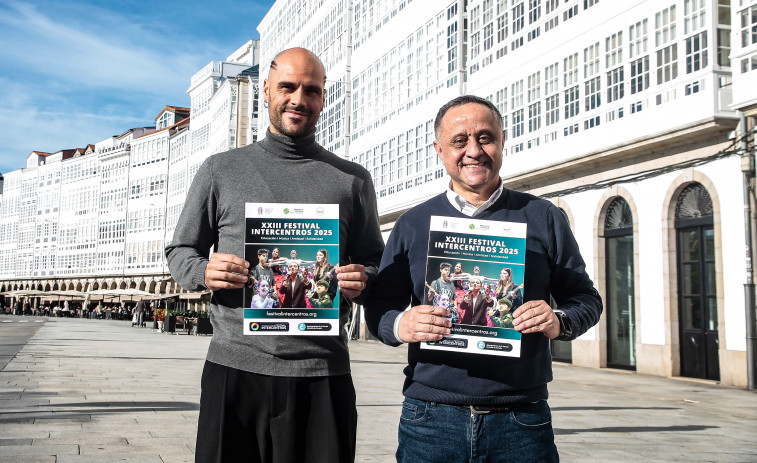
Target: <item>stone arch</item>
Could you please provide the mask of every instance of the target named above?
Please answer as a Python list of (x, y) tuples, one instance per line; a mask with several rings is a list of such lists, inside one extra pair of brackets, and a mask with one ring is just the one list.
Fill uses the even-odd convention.
[(122, 280), (118, 286), (118, 289), (127, 289), (127, 284), (126, 282)]
[(145, 291), (146, 286), (146, 282), (143, 280), (141, 280), (137, 288), (138, 289), (142, 291)]
[(663, 199), (662, 221), (663, 233), (663, 275), (667, 276), (663, 281), (664, 306), (665, 314), (665, 346), (666, 374), (673, 376), (680, 376), (680, 339), (677, 289), (678, 285), (676, 235), (675, 218), (678, 198), (686, 187), (693, 183), (700, 183), (711, 197), (713, 211), (713, 224), (715, 255), (715, 266), (718, 315), (720, 321), (718, 328), (719, 344), (719, 359), (720, 365), (724, 365), (723, 357), (727, 348), (725, 334), (724, 294), (722, 247), (721, 209), (719, 196), (715, 185), (707, 175), (693, 168), (683, 170), (671, 183)]
[(157, 281), (153, 280), (149, 283), (148, 289), (145, 291), (152, 293), (150, 294), (155, 294), (155, 289), (157, 285)]

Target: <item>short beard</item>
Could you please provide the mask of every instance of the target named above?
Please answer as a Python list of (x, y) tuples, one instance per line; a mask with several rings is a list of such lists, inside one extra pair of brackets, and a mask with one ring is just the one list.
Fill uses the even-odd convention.
[[(270, 120), (271, 124), (278, 130), (278, 132), (286, 136), (293, 138), (304, 136), (311, 132), (314, 128), (306, 125), (295, 131), (290, 130), (285, 127), (283, 123), (283, 115), (286, 111), (286, 107), (274, 114), (278, 117), (272, 117)], [(304, 112), (309, 117), (313, 116), (311, 112), (298, 107), (292, 109)], [(270, 109), (270, 102), (269, 107)]]

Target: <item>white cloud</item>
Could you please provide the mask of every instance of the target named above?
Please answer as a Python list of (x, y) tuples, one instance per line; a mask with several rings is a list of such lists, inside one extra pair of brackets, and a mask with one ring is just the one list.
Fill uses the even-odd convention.
[(116, 88), (124, 90), (145, 91), (159, 95), (177, 91), (177, 81), (184, 80), (184, 88), (188, 87), (188, 78), (204, 64), (198, 55), (178, 48), (171, 40), (180, 38), (164, 37), (162, 41), (154, 32), (122, 19), (95, 14), (90, 20), (69, 24), (61, 18), (54, 18), (25, 3), (10, 3), (0, 10), (0, 27), (5, 31), (0, 41), (0, 58), (6, 63), (12, 63), (17, 72), (28, 72), (37, 78), (53, 78), (59, 81), (94, 88)]
[(2, 132), (0, 148), (0, 172), (6, 172), (23, 167), (25, 157), (33, 150), (49, 152), (84, 146), (89, 143), (95, 143), (112, 135), (119, 134), (132, 127), (149, 125), (153, 116), (134, 113), (134, 110), (143, 111), (141, 107), (111, 107), (106, 111), (97, 112), (99, 107), (83, 107), (71, 103), (62, 107), (54, 106), (45, 109), (41, 103), (45, 98), (44, 92), (40, 92), (40, 88), (27, 81), (15, 82), (0, 78), (0, 99), (4, 104), (0, 109), (0, 128)]

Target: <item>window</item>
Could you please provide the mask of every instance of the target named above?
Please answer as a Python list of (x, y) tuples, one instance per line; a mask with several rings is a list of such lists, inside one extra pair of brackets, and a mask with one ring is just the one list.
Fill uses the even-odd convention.
[(583, 5), (584, 10), (599, 3), (599, 0), (584, 0)]
[(686, 73), (692, 73), (708, 66), (707, 53), (707, 31), (702, 32), (686, 39)]
[(497, 21), (497, 43), (503, 42), (508, 35), (508, 24), (507, 13), (503, 13), (502, 15), (498, 16)]
[(685, 86), (685, 95), (690, 95), (694, 93), (698, 93), (700, 91), (701, 87), (700, 81), (696, 81)]
[(657, 83), (658, 85), (669, 81), (677, 77), (677, 44), (674, 44), (657, 51)]
[(675, 23), (675, 5), (665, 9), (660, 12), (656, 13), (655, 18), (656, 39), (655, 46), (658, 47), (662, 46), (667, 43), (675, 40), (675, 34), (676, 30)]
[(514, 110), (522, 107), (523, 103), (523, 80), (519, 80), (511, 85), (511, 109)]
[(529, 105), (528, 109), (529, 113), (529, 132), (533, 132), (539, 130), (541, 127), (541, 102), (534, 103), (536, 104)]
[(749, 58), (742, 59), (740, 65), (741, 63), (741, 73), (746, 73), (757, 69), (757, 55), (754, 55)]
[(584, 79), (592, 76), (599, 72), (599, 42), (596, 43), (584, 49)]
[(480, 12), (481, 14), (480, 6), (476, 6), (471, 9), (470, 15), (470, 32), (472, 33), (479, 32), (481, 25), (480, 16), (481, 18)]
[(519, 109), (521, 110), (514, 111), (512, 115), (512, 130), (513, 138), (521, 137), (524, 133), (524, 109)]
[(624, 112), (623, 107), (618, 108), (618, 109), (610, 111), (606, 114), (606, 120), (607, 122), (611, 122), (617, 119), (623, 118)]
[(622, 31), (621, 31), (606, 38), (606, 68), (609, 69), (621, 63), (623, 59), (622, 54)]
[(564, 87), (568, 87), (577, 83), (578, 81), (578, 53), (573, 54), (564, 59)]
[(630, 64), (631, 74), (631, 95), (642, 91), (649, 87), (649, 56), (644, 57), (634, 61)]
[(596, 108), (601, 105), (601, 84), (600, 77), (597, 77), (585, 82), (585, 112)]
[(655, 96), (656, 100), (656, 105), (659, 105), (667, 103), (676, 99), (676, 90), (677, 89), (673, 88), (660, 93)]
[(647, 52), (647, 27), (648, 19), (643, 20), (634, 24), (629, 27), (629, 55), (632, 59)]
[(546, 0), (545, 3), (545, 14), (548, 14), (554, 11), (558, 8), (559, 4), (559, 0)]
[(546, 22), (544, 27), (545, 33), (552, 29), (558, 25), (559, 25), (559, 16), (554, 16)]
[(529, 0), (529, 24), (535, 23), (541, 16), (541, 0)]
[(545, 95), (554, 93), (558, 91), (558, 63), (553, 63), (555, 64), (550, 65), (545, 68)]
[(579, 132), (579, 128), (578, 124), (574, 124), (564, 128), (564, 133), (563, 135), (567, 137), (568, 136)]
[(528, 76), (528, 102), (530, 103), (539, 99), (540, 97), (540, 72), (537, 72)]
[(514, 34), (519, 32), (523, 29), (524, 25), (524, 5), (525, 4), (521, 3), (517, 5), (512, 9), (512, 30)]
[(565, 120), (576, 115), (579, 113), (579, 86), (574, 86), (564, 91), (564, 96)]
[(495, 97), (496, 98), (494, 102), (495, 105), (500, 112), (503, 116), (507, 111), (507, 88), (501, 89), (496, 92)]
[(622, 66), (621, 67), (614, 69), (607, 73), (607, 102), (609, 103), (617, 100), (623, 98), (624, 94), (624, 70)]
[(548, 126), (557, 123), (559, 120), (559, 94), (555, 94), (546, 98), (545, 103), (545, 125)]
[(741, 47), (747, 47), (753, 44), (757, 44), (757, 5), (755, 5), (750, 8), (747, 8), (739, 12), (740, 19)]
[(483, 8), (483, 24), (488, 24), (492, 19), (493, 11), (493, 7), (492, 0), (484, 0), (482, 8)]
[(563, 21), (568, 21), (566, 20), (570, 19), (578, 14), (578, 5), (574, 5), (573, 7), (569, 7), (563, 14)]
[(596, 127), (600, 125), (600, 116), (596, 116), (584, 121), (584, 130), (587, 130)]
[(705, 27), (705, 0), (684, 0), (684, 34), (688, 34), (701, 28)]
[(480, 53), (480, 45), (481, 33), (479, 32), (475, 32), (471, 37), (471, 59), (473, 59), (477, 58)]
[(511, 42), (511, 50), (514, 50), (518, 48), (524, 44), (524, 39), (522, 36), (515, 39)]
[(491, 49), (493, 45), (493, 27), (494, 27), (493, 23), (488, 23), (484, 28), (484, 51)]

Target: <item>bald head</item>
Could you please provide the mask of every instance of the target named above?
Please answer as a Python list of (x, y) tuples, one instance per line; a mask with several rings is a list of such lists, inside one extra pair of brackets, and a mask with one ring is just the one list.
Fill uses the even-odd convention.
[(313, 132), (325, 102), (325, 69), (319, 58), (309, 50), (302, 48), (292, 48), (281, 52), (272, 60), (268, 78), (264, 82), (264, 100), (268, 105), (270, 123), (269, 129), (274, 133), (291, 137), (299, 137), (307, 135)]
[(304, 48), (296, 47), (281, 51), (274, 57), (270, 64), (269, 77), (270, 79), (270, 71), (274, 71), (277, 70), (278, 64), (278, 60), (283, 60), (292, 59), (301, 61), (306, 60), (312, 61), (313, 64), (317, 63), (320, 68), (323, 75), (323, 81), (325, 85), (326, 77), (325, 68), (319, 57), (309, 50)]

